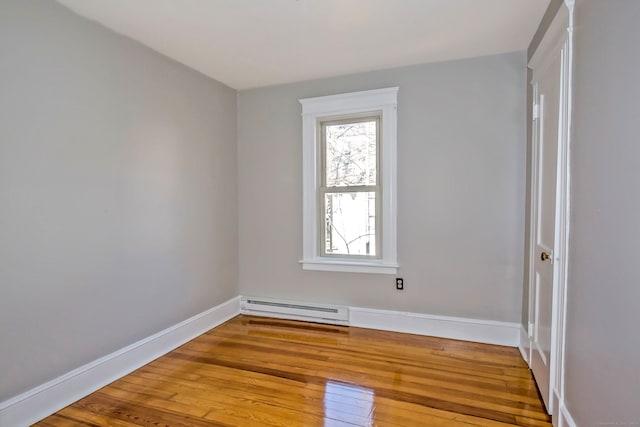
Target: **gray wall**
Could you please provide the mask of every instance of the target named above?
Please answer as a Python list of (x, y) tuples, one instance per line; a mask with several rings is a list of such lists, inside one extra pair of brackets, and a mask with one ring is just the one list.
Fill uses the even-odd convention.
[(556, 15), (559, 9), (563, 6), (565, 0), (550, 0), (549, 4), (533, 37), (528, 47), (527, 52), (527, 56), (529, 60), (532, 57), (541, 41)]
[[(525, 53), (521, 52), (466, 60), (422, 65), (239, 92), (238, 158), (239, 162), (239, 285), (241, 294), (284, 298), (306, 301), (340, 303), (357, 306), (504, 321), (520, 322), (521, 314), (525, 173)], [(405, 278), (405, 291), (396, 291), (392, 276), (304, 271), (298, 263), (302, 252), (301, 120), (299, 98), (386, 87), (399, 86), (398, 123), (398, 254), (401, 267), (398, 275)]]
[(236, 92), (231, 89), (75, 15), (53, 1), (3, 0), (0, 4), (0, 374), (0, 401), (15, 395), (203, 311), (237, 294)]
[(640, 148), (638, 128), (640, 89), (640, 57), (637, 50), (640, 37), (640, 2), (635, 0), (595, 1), (579, 0), (576, 5), (575, 17), (574, 96), (573, 136), (571, 160), (572, 179), (571, 214), (565, 385), (567, 407), (580, 427), (607, 425), (637, 425), (640, 421), (640, 336), (639, 331), (640, 271), (637, 264), (640, 251), (640, 167)]

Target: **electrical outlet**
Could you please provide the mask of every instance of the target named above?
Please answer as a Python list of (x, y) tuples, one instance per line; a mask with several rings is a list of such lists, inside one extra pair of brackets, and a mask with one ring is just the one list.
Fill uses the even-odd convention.
[(403, 278), (396, 278), (396, 289), (399, 290), (403, 290), (404, 288), (404, 283)]

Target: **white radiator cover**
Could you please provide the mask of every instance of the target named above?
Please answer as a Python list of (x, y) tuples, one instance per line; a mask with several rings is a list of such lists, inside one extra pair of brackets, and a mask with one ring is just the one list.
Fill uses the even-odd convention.
[(313, 304), (266, 298), (250, 297), (241, 297), (240, 304), (240, 311), (242, 314), (307, 321), (311, 322), (344, 325), (349, 325), (349, 307), (343, 306), (320, 304)]

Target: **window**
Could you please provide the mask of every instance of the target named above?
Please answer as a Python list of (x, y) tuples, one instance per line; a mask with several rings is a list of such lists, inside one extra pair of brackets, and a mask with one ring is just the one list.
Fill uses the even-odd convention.
[(304, 269), (393, 274), (397, 273), (396, 248), (396, 129), (397, 88), (384, 89), (305, 99), (300, 100), (303, 112), (303, 258), (301, 262)]
[(318, 127), (320, 131), (321, 163), (320, 171), (321, 175), (319, 192), (321, 249), (322, 256), (363, 257), (376, 258), (378, 253), (380, 207), (380, 190), (378, 172), (380, 115), (361, 118), (348, 118), (321, 120)]

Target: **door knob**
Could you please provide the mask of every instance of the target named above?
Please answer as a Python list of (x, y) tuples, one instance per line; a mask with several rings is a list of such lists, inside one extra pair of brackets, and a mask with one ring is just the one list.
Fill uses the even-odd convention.
[(542, 251), (540, 255), (541, 262), (542, 261), (544, 261), (550, 259), (550, 256), (548, 252)]

